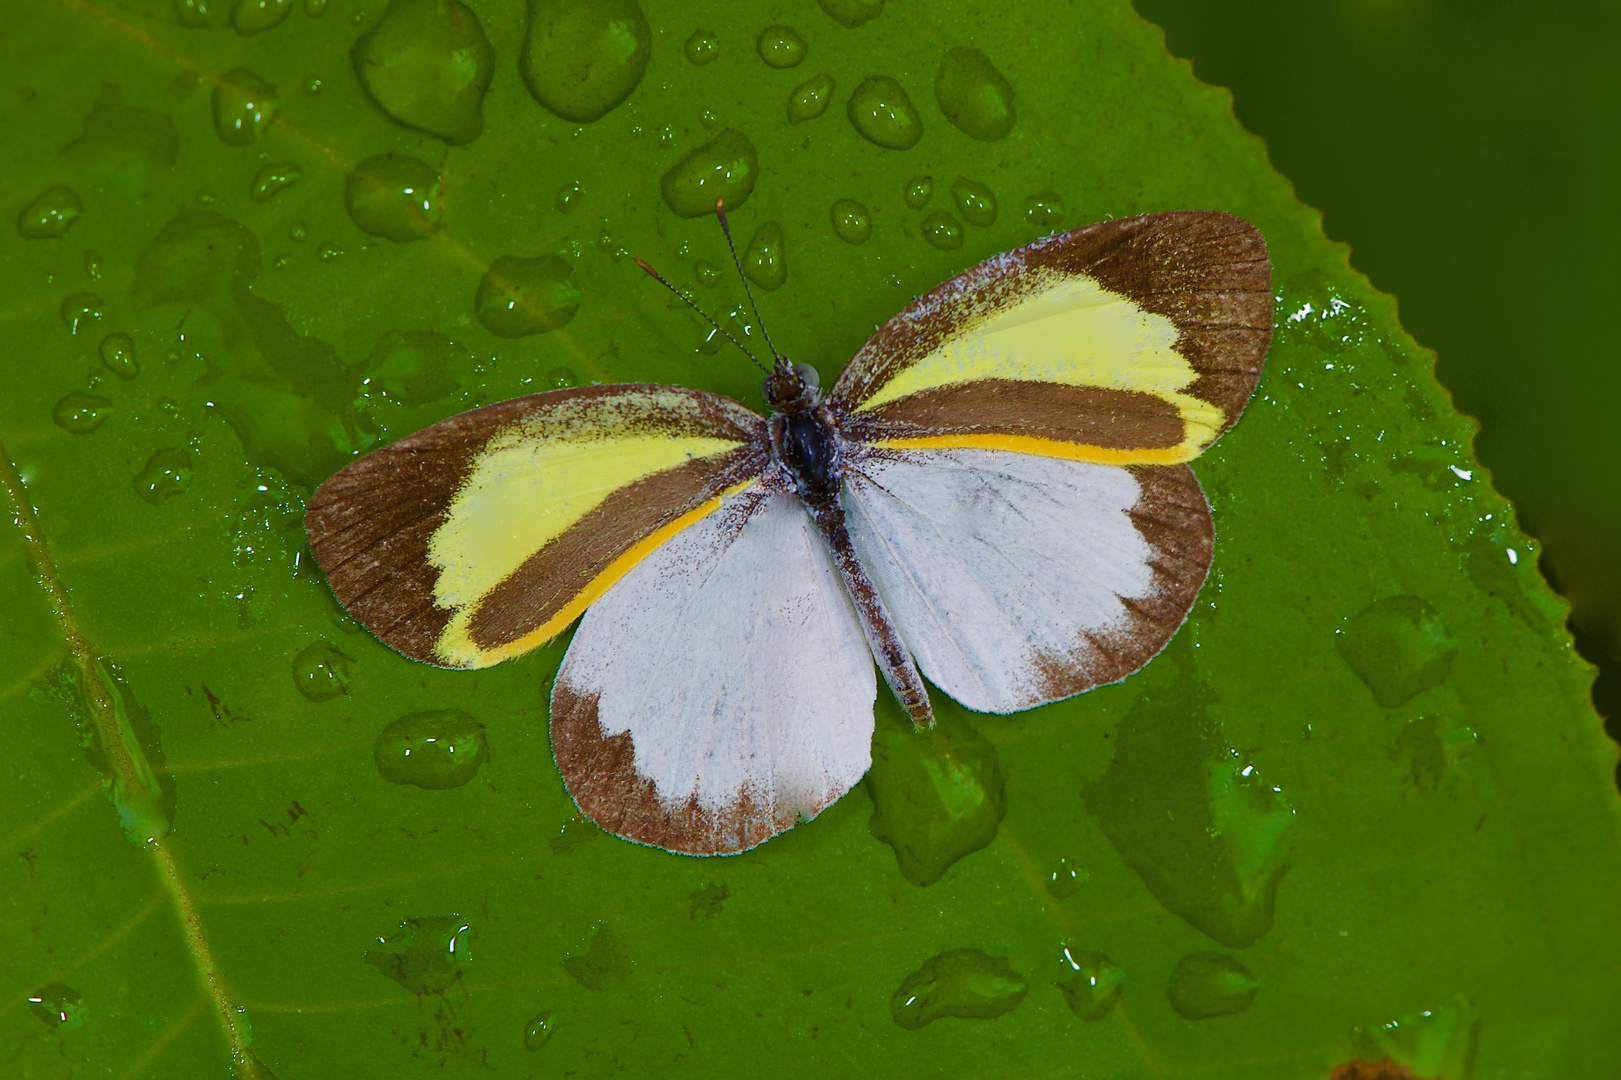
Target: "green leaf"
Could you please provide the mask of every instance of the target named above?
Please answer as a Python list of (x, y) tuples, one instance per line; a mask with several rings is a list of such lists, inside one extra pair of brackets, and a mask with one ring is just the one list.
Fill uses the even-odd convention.
[[(1621, 820), (1605, 742), (1553, 596), (1418, 349), (1232, 118), (1226, 94), (1199, 86), (1124, 3), (844, 7), (644, 3), (651, 52), (638, 82), (635, 22), (582, 127), (538, 104), (520, 71), (529, 13), (516, 1), (257, 4), (70, 0), (7, 10), (4, 206), (0, 481), (12, 515), (0, 545), (0, 699), (8, 744), (0, 1058), (15, 1076), (681, 1075), (912, 1075), (1304, 1077), (1387, 1055), (1425, 1076), (1612, 1075), (1621, 1065), (1614, 898), (1621, 889)], [(757, 402), (757, 375), (623, 257), (644, 257), (730, 325), (750, 324), (718, 229), (665, 203), (663, 176), (706, 143), (706, 169), (749, 168), (733, 231), (774, 238), (763, 312), (777, 344), (830, 380), (876, 324), (949, 275), (1056, 227), (1179, 206), (1230, 209), (1262, 228), (1273, 257), (1279, 325), (1264, 380), (1243, 422), (1194, 466), (1215, 508), (1217, 561), (1192, 617), (1165, 655), (1122, 684), (1012, 718), (953, 713), (933, 742), (911, 742), (886, 698), (874, 779), (810, 823), (735, 859), (687, 859), (617, 841), (577, 817), (549, 757), (544, 703), (566, 641), (484, 672), (435, 671), (392, 654), (335, 607), (301, 540), (302, 500), (350, 456), (480, 402), (587, 381), (670, 381)], [(909, 150), (884, 147), (851, 126), (847, 96), (873, 76), (894, 80), (922, 127)], [(435, 728), (478, 757), (414, 771), (395, 760)], [(797, 68), (769, 67), (754, 46), (767, 23), (791, 25), (808, 46)], [(825, 73), (837, 107), (789, 122), (795, 89)], [(939, 75), (943, 59), (970, 46), (1004, 84), (958, 85), (981, 59)], [(672, 190), (733, 186), (737, 176), (680, 175)], [(628, 7), (592, 0), (585, 23)]]

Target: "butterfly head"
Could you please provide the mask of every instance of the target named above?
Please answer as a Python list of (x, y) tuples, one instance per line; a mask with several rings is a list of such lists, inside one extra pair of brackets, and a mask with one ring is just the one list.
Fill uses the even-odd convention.
[(773, 412), (791, 415), (808, 412), (820, 403), (819, 377), (815, 369), (809, 365), (800, 363), (789, 363), (786, 358), (779, 358), (778, 363), (762, 384), (762, 395)]

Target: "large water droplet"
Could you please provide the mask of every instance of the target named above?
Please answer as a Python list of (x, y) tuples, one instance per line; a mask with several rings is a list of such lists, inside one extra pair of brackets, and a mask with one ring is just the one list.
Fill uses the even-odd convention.
[(578, 123), (595, 121), (623, 102), (640, 83), (651, 55), (651, 30), (636, 0), (529, 0), (529, 25), (518, 69), (535, 100), (560, 117)]
[(328, 642), (318, 640), (302, 649), (293, 660), (292, 671), (294, 683), (300, 693), (308, 700), (319, 703), (330, 700), (346, 693), (349, 681), (348, 666), (352, 660)]
[(922, 175), (913, 178), (908, 182), (903, 192), (903, 200), (910, 209), (920, 209), (928, 203), (932, 196), (932, 176)]
[(790, 122), (797, 124), (823, 115), (829, 105), (835, 86), (833, 76), (826, 74), (821, 74), (797, 86), (791, 94), (787, 107), (787, 115)]
[(847, 114), (851, 123), (862, 136), (877, 145), (891, 149), (908, 149), (918, 143), (922, 133), (921, 119), (904, 90), (895, 80), (885, 76), (872, 76), (859, 85), (847, 103)]
[(1063, 949), (1063, 959), (1071, 975), (1056, 985), (1077, 1018), (1088, 1021), (1099, 1021), (1112, 1010), (1120, 995), (1125, 975), (1122, 969), (1112, 963), (1107, 956), (1067, 948)]
[(192, 473), (191, 455), (184, 449), (171, 447), (157, 450), (133, 479), (134, 487), (142, 499), (153, 505), (157, 505), (186, 488)]
[(954, 180), (951, 187), (952, 196), (963, 218), (971, 224), (981, 227), (988, 227), (995, 222), (998, 210), (995, 195), (988, 186), (959, 175)]
[(833, 229), (839, 237), (849, 243), (856, 245), (864, 243), (871, 235), (871, 216), (866, 207), (859, 202), (849, 199), (838, 199), (832, 204), (831, 215)]
[(941, 250), (952, 250), (960, 247), (963, 242), (962, 229), (956, 220), (943, 211), (935, 211), (923, 219), (920, 225), (920, 232), (928, 243)]
[(723, 199), (726, 210), (734, 210), (742, 206), (752, 191), (758, 175), (758, 160), (753, 143), (739, 131), (728, 128), (719, 133), (713, 140), (693, 150), (661, 177), (660, 186), (667, 205), (679, 216), (692, 218), (714, 213), (717, 198)]
[(1007, 135), (1016, 122), (1013, 88), (982, 52), (973, 48), (953, 47), (944, 54), (934, 83), (934, 92), (941, 111), (961, 131), (980, 141), (994, 141)]
[(1022, 1002), (1028, 991), (1027, 983), (1010, 966), (1005, 958), (994, 958), (976, 949), (954, 949), (932, 957), (904, 980), (891, 998), (891, 1015), (898, 1026), (915, 1031), (942, 1017), (993, 1019), (1010, 1011)]
[(274, 86), (245, 68), (238, 67), (224, 75), (212, 93), (212, 107), (216, 132), (224, 142), (234, 145), (252, 145), (272, 123), (278, 110), (279, 100)]
[(1168, 998), (1173, 1009), (1186, 1019), (1195, 1020), (1240, 1013), (1248, 1009), (1256, 996), (1259, 984), (1249, 971), (1229, 955), (1213, 952), (1194, 952), (1183, 957), (1172, 972), (1167, 989)]
[(100, 355), (104, 365), (120, 377), (127, 380), (135, 378), (139, 373), (139, 367), (135, 354), (133, 341), (129, 334), (115, 332), (106, 336), (100, 344)]
[(883, 0), (816, 0), (823, 11), (847, 28), (858, 26), (878, 16), (882, 12)]
[(27, 997), (30, 1011), (49, 1027), (77, 1028), (83, 1025), (86, 1017), (81, 995), (70, 987), (60, 983), (53, 982), (42, 987)]
[(494, 53), (476, 16), (466, 5), (450, 0), (392, 0), (383, 18), (357, 40), (350, 54), (360, 80), (377, 105), (397, 121), (432, 134), (453, 145), (470, 142), (482, 132), (482, 99), (494, 73)]
[(54, 422), (63, 429), (74, 434), (86, 434), (96, 429), (112, 409), (112, 402), (107, 399), (84, 392), (72, 392), (60, 399), (53, 408), (52, 415)]
[(210, 14), (216, 5), (214, 0), (172, 0), (177, 20), (181, 26), (188, 28), (204, 28), (210, 26)]
[(78, 196), (70, 189), (60, 184), (49, 188), (21, 211), (16, 220), (16, 229), (25, 239), (57, 238), (64, 235), (82, 214), (82, 204)]
[(245, 37), (251, 36), (279, 25), (293, 10), (293, 0), (237, 0), (232, 12), (232, 24), (237, 33)]
[(1448, 679), (1458, 645), (1438, 611), (1418, 596), (1404, 595), (1379, 600), (1349, 619), (1334, 641), (1339, 654), (1370, 690), (1376, 702), (1384, 708), (1395, 708)]
[(589, 990), (601, 991), (621, 986), (634, 966), (619, 935), (607, 923), (598, 923), (592, 933), (584, 954), (569, 956), (562, 961), (562, 965), (570, 976)]
[(554, 1032), (553, 1015), (552, 1010), (545, 1010), (534, 1017), (526, 1026), (523, 1042), (525, 1048), (532, 1052), (541, 1050), (550, 1040)]
[(720, 46), (719, 38), (710, 31), (700, 29), (694, 31), (684, 43), (684, 54), (689, 61), (696, 66), (703, 66), (717, 58)]
[(381, 776), (391, 783), (440, 790), (458, 787), (470, 781), (489, 755), (483, 725), (457, 708), (409, 714), (394, 721), (380, 732), (374, 745), (374, 761)]
[(401, 243), (424, 239), (438, 230), (442, 209), (440, 177), (434, 168), (421, 160), (404, 154), (387, 153), (364, 159), (351, 170), (345, 179), (345, 205), (352, 221), (364, 232)]
[(743, 266), (746, 276), (762, 289), (775, 290), (785, 283), (787, 275), (784, 247), (784, 236), (780, 225), (773, 221), (766, 221), (757, 228), (744, 254)]
[(403, 919), (395, 933), (377, 939), (383, 949), (369, 950), (362, 957), (366, 963), (410, 992), (419, 996), (441, 993), (455, 983), (460, 975), (460, 967), (471, 960), (471, 929), (469, 921), (458, 915)]
[(1048, 190), (1028, 196), (1024, 205), (1027, 220), (1035, 227), (1047, 231), (1053, 231), (1064, 217), (1064, 206), (1062, 200), (1055, 191)]
[(475, 298), (475, 311), (481, 323), (492, 333), (502, 337), (514, 338), (543, 333), (561, 328), (573, 318), (579, 307), (581, 293), (572, 268), (557, 254), (530, 258), (504, 256), (495, 260), (480, 282)]
[(103, 317), (104, 303), (100, 297), (95, 294), (87, 292), (75, 292), (64, 297), (60, 306), (60, 315), (65, 325), (73, 335), (88, 331)]
[(295, 163), (265, 164), (256, 173), (250, 187), (250, 198), (256, 202), (265, 202), (277, 193), (297, 182), (301, 177), (301, 168)]
[(782, 25), (772, 25), (763, 30), (756, 41), (756, 49), (762, 60), (771, 67), (781, 69), (797, 66), (806, 56), (809, 47), (800, 35), (790, 27)]

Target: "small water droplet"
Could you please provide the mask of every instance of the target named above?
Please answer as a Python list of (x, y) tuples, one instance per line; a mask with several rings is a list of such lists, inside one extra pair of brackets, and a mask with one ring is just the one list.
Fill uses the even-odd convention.
[(859, 202), (849, 199), (837, 199), (832, 205), (831, 211), (832, 227), (837, 235), (850, 244), (857, 245), (864, 243), (871, 235), (871, 216), (866, 207)]
[(705, 129), (713, 132), (717, 127), (719, 123), (718, 116), (710, 109), (705, 108), (700, 115), (700, 122)]
[(457, 708), (410, 713), (392, 722), (379, 733), (374, 745), (374, 763), (383, 779), (394, 784), (441, 790), (462, 786), (471, 780), (489, 756), (484, 726)]
[(727, 210), (734, 210), (742, 206), (752, 191), (758, 175), (758, 160), (753, 143), (739, 131), (728, 128), (707, 143), (693, 150), (661, 177), (661, 191), (667, 204), (679, 216), (692, 218), (714, 213), (717, 197), (723, 199)]
[(582, 191), (579, 181), (573, 181), (559, 188), (553, 203), (554, 210), (561, 214), (569, 214), (578, 205)]
[(641, 81), (651, 55), (651, 29), (636, 0), (529, 0), (528, 30), (519, 62), (519, 72), (536, 101), (559, 117), (578, 123), (596, 121), (624, 101)]
[(480, 322), (492, 333), (500, 337), (514, 338), (556, 330), (567, 324), (577, 312), (582, 295), (572, 267), (557, 254), (531, 258), (504, 256), (496, 259), (480, 281), (475, 298), (475, 312)]
[(629, 255), (629, 250), (619, 243), (609, 229), (603, 228), (599, 233), (597, 244), (599, 250), (608, 255), (616, 261), (621, 261)]
[(761, 59), (771, 67), (781, 69), (797, 66), (806, 56), (809, 47), (803, 38), (790, 27), (782, 25), (772, 25), (763, 30), (757, 39), (756, 48)]
[(553, 1034), (553, 1011), (545, 1010), (534, 1017), (527, 1025), (523, 1039), (524, 1047), (531, 1052), (538, 1051), (544, 1047), (550, 1040)]
[(606, 923), (598, 923), (591, 934), (588, 945), (583, 953), (567, 957), (561, 963), (569, 975), (586, 988), (593, 991), (601, 991), (621, 986), (634, 966), (619, 934)]
[(175, 349), (170, 349), (165, 354), (164, 359), (166, 364), (172, 365), (178, 363), (182, 357), (180, 352)]
[(1120, 995), (1125, 975), (1122, 969), (1112, 963), (1107, 956), (1067, 948), (1063, 949), (1063, 958), (1069, 977), (1056, 984), (1072, 1011), (1079, 1018), (1086, 1021), (1102, 1020), (1114, 1007)]
[(1182, 957), (1172, 973), (1166, 990), (1172, 1008), (1185, 1019), (1194, 1020), (1241, 1013), (1250, 1008), (1258, 989), (1258, 983), (1253, 975), (1230, 955), (1213, 952), (1195, 952)]
[(83, 331), (88, 331), (91, 326), (102, 318), (104, 303), (99, 296), (88, 292), (76, 292), (65, 296), (60, 305), (60, 316), (72, 335), (76, 335)]
[(72, 434), (81, 435), (93, 431), (101, 424), (113, 407), (112, 402), (104, 398), (84, 392), (73, 392), (66, 395), (55, 404), (52, 410), (53, 421), (60, 427)]
[(215, 129), (222, 141), (232, 145), (252, 145), (272, 123), (278, 110), (279, 100), (274, 86), (245, 68), (238, 67), (224, 75), (212, 93), (212, 105)]
[(668, 148), (674, 145), (676, 138), (672, 125), (664, 124), (658, 130), (658, 144), (660, 148)]
[(722, 882), (698, 887), (689, 894), (689, 919), (696, 920), (701, 916), (706, 919), (722, 914), (725, 909), (725, 903), (730, 897), (729, 887)]
[(344, 254), (343, 249), (337, 245), (331, 242), (326, 242), (321, 244), (317, 250), (317, 257), (324, 262), (330, 262), (340, 257)]
[(199, 190), (196, 194), (196, 199), (199, 204), (204, 205), (212, 205), (218, 201), (216, 197), (206, 190)]
[(209, 27), (210, 23), (210, 15), (215, 5), (214, 0), (172, 0), (178, 23), (183, 27), (193, 29)]
[(304, 0), (303, 8), (306, 15), (311, 18), (319, 18), (324, 14), (328, 6), (329, 0)]
[(351, 16), (350, 20), (353, 25), (360, 26), (366, 21), (367, 17), (366, 12), (362, 9), (354, 12)]
[(289, 237), (294, 242), (301, 242), (306, 239), (308, 234), (306, 225), (301, 221), (295, 221), (289, 227)]
[(954, 218), (942, 211), (935, 211), (926, 217), (920, 224), (921, 233), (928, 243), (941, 250), (949, 250), (959, 248), (963, 242), (961, 227)]
[(357, 39), (351, 51), (352, 62), (368, 94), (383, 111), (401, 123), (432, 134), (455, 146), (477, 139), (483, 128), (482, 100), (494, 73), (494, 52), (474, 11), (454, 0), (393, 0), (378, 23)]
[(1064, 214), (1064, 205), (1059, 195), (1051, 189), (1028, 196), (1024, 204), (1026, 218), (1034, 227), (1051, 232), (1062, 221)]
[(1395, 709), (1419, 694), (1447, 680), (1458, 646), (1438, 611), (1418, 596), (1405, 595), (1387, 598), (1370, 605), (1349, 620), (1335, 638), (1336, 651), (1366, 685), (1380, 707)]
[(1080, 886), (1087, 883), (1089, 879), (1085, 872), (1074, 865), (1066, 858), (1059, 858), (1048, 873), (1044, 882), (1049, 893), (1058, 899), (1063, 899), (1075, 893)]
[(601, 829), (588, 819), (577, 815), (565, 822), (558, 832), (550, 841), (550, 848), (554, 854), (565, 854), (586, 843), (604, 835)]
[(847, 28), (854, 28), (878, 16), (882, 12), (883, 0), (816, 0), (824, 12)]
[(847, 115), (851, 123), (862, 136), (877, 145), (890, 149), (904, 150), (916, 145), (922, 134), (921, 118), (899, 82), (886, 76), (872, 76), (857, 87), (847, 103)]
[(1005, 957), (995, 959), (976, 949), (953, 949), (932, 957), (902, 982), (891, 998), (891, 1016), (898, 1025), (909, 1030), (917, 1030), (940, 1018), (993, 1019), (1010, 1011), (1022, 1002), (1028, 991), (1027, 983), (1011, 967)]
[(934, 83), (934, 92), (941, 111), (951, 123), (973, 138), (983, 141), (994, 141), (1007, 135), (1016, 122), (1013, 88), (982, 52), (973, 48), (953, 47), (944, 54)]
[(298, 165), (290, 163), (264, 165), (256, 173), (250, 187), (250, 198), (256, 202), (265, 202), (280, 191), (297, 182), (301, 177), (301, 171)]
[(460, 967), (471, 960), (472, 932), (469, 920), (455, 914), (446, 916), (405, 918), (395, 933), (376, 939), (383, 949), (368, 950), (362, 959), (380, 973), (419, 997), (442, 993), (453, 985), (460, 976)]
[(319, 77), (311, 76), (302, 84), (302, 91), (308, 96), (315, 96), (319, 94), (323, 88), (323, 82)]
[(578, 379), (574, 372), (568, 366), (559, 366), (550, 370), (545, 377), (546, 386), (550, 389), (564, 389), (578, 386)]
[(718, 284), (723, 276), (720, 269), (705, 259), (697, 259), (694, 264), (694, 277), (701, 286), (711, 288)]
[(996, 198), (988, 186), (959, 175), (954, 180), (951, 187), (952, 196), (962, 216), (968, 223), (981, 227), (988, 227), (995, 222), (998, 211)]
[(67, 186), (55, 185), (45, 191), (20, 212), (16, 220), (17, 232), (26, 239), (57, 238), (63, 236), (82, 214), (83, 207), (79, 197)]
[(317, 703), (327, 701), (347, 693), (349, 680), (348, 665), (352, 660), (327, 641), (317, 641), (303, 648), (293, 660), (292, 671), (295, 686), (306, 699)]
[(183, 448), (169, 447), (157, 450), (133, 479), (133, 484), (140, 497), (149, 504), (157, 505), (184, 490), (192, 476), (192, 464), (190, 454)]
[(105, 336), (100, 345), (100, 356), (105, 366), (123, 379), (127, 380), (135, 378), (139, 372), (139, 366), (135, 355), (133, 339), (128, 334), (117, 332)]
[(345, 205), (351, 219), (363, 232), (402, 243), (423, 239), (437, 231), (442, 213), (442, 186), (438, 172), (425, 162), (405, 154), (387, 153), (366, 158), (349, 171), (345, 181)]
[(787, 270), (785, 259), (783, 230), (776, 221), (766, 221), (757, 228), (743, 256), (743, 267), (745, 275), (760, 288), (770, 291), (780, 287), (786, 282)]
[(910, 209), (920, 209), (928, 203), (932, 196), (932, 177), (925, 175), (915, 177), (908, 182), (903, 192), (903, 200)]
[(83, 1025), (86, 1018), (81, 995), (66, 985), (53, 982), (42, 987), (27, 997), (30, 1011), (49, 1027), (77, 1028)]
[(103, 269), (101, 254), (93, 249), (86, 249), (84, 253), (84, 267), (87, 276), (93, 280), (98, 280), (102, 277)]
[(275, 27), (285, 20), (293, 8), (293, 0), (237, 0), (232, 12), (232, 25), (241, 36), (248, 37)]
[(787, 106), (787, 114), (790, 122), (796, 124), (819, 117), (825, 112), (831, 100), (835, 87), (835, 81), (831, 75), (821, 74), (799, 85), (792, 91)]
[(720, 46), (719, 38), (712, 32), (700, 29), (693, 32), (685, 42), (684, 53), (689, 62), (696, 66), (703, 66), (717, 58)]

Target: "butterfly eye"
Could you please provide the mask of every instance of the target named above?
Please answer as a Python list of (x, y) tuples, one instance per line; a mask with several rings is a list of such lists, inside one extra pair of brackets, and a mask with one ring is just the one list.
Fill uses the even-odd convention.
[(800, 378), (809, 392), (813, 395), (819, 390), (819, 375), (815, 368), (807, 364), (801, 363), (793, 364), (793, 369)]

